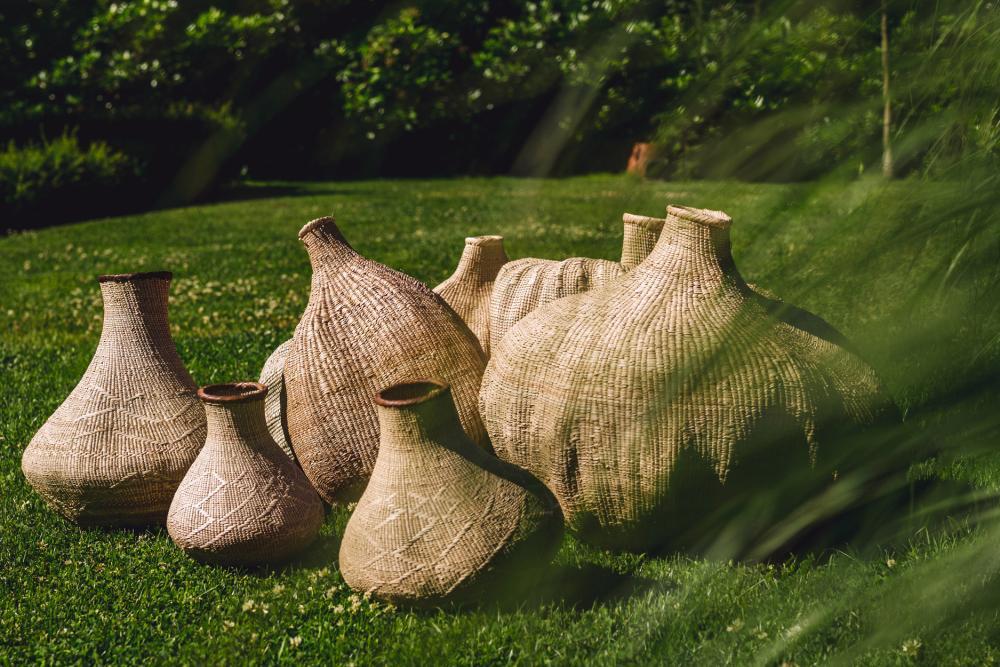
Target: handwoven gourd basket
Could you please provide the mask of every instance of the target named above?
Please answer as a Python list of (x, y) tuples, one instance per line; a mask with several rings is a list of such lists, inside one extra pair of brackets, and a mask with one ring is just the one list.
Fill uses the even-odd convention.
[(175, 543), (193, 558), (214, 564), (251, 566), (284, 561), (303, 549), (315, 538), (324, 518), (322, 502), (303, 473), (281, 450), (268, 431), (264, 411), (264, 399), (268, 390), (263, 384), (247, 382), (206, 386), (197, 391), (206, 411), (208, 428), (205, 445), (186, 474), (173, 499), (167, 521), (168, 532)]
[(287, 429), (287, 397), (284, 379), (284, 371), (285, 361), (291, 346), (291, 339), (284, 342), (275, 349), (265, 362), (260, 374), (259, 382), (267, 387), (268, 391), (264, 399), (264, 411), (268, 430), (274, 440), (290, 459), (295, 459)]
[(434, 289), (455, 311), (469, 327), (476, 336), (487, 358), (489, 357), (490, 303), (494, 282), (502, 266), (509, 261), (504, 249), (502, 236), (477, 236), (466, 238), (464, 250), (454, 273)]
[(321, 496), (329, 502), (358, 498), (376, 461), (379, 428), (372, 396), (380, 388), (414, 377), (441, 377), (451, 385), (462, 426), (473, 441), (486, 447), (488, 441), (477, 409), (477, 396), (485, 361), (481, 348), (470, 330), (444, 300), (418, 280), (358, 255), (344, 239), (331, 217), (308, 223), (300, 233), (313, 267), (312, 287), (308, 304), (295, 332), (285, 364), (288, 430), (297, 460)]
[(378, 458), (368, 485), (348, 523), (341, 544), (339, 563), (345, 581), (354, 589), (384, 600), (421, 605), (463, 602), (498, 593), (498, 587), (527, 583), (550, 561), (562, 538), (562, 519), (553, 494), (527, 473), (499, 460), (472, 443), (462, 430), (447, 384), (435, 381), (421, 381), (392, 386), (376, 396), (381, 436)]
[(104, 303), (104, 320), (100, 341), (86, 372), (71, 393), (35, 435), (23, 453), (22, 470), (29, 483), (57, 512), (81, 524), (136, 526), (163, 522), (173, 494), (205, 439), (205, 416), (195, 395), (196, 386), (177, 354), (169, 329), (167, 308), (170, 272), (104, 275), (98, 278)]
[(606, 260), (575, 258), (560, 261), (531, 258), (525, 258), (509, 262), (500, 270), (493, 285), (490, 307), (490, 341), (493, 346), (521, 319), (540, 306), (560, 298), (600, 287), (614, 280), (640, 263), (653, 248), (663, 223), (660, 219), (626, 213), (622, 216), (624, 230), (621, 262), (617, 263)]
[(737, 553), (830, 484), (840, 466), (865, 463), (867, 453), (845, 455), (844, 431), (871, 424), (891, 408), (872, 369), (820, 329), (774, 313), (775, 302), (755, 294), (740, 277), (730, 252), (730, 217), (720, 212), (671, 206), (655, 249), (638, 267), (610, 285), (544, 305), (516, 324), (494, 349), (481, 390), (481, 410), (498, 456), (532, 472), (554, 491), (570, 526), (584, 538), (607, 547), (644, 550), (661, 546), (699, 545), (714, 540), (728, 553)]

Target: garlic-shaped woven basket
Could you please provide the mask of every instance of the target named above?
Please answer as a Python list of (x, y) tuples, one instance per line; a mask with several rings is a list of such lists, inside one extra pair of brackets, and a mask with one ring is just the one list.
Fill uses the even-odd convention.
[(22, 455), (22, 470), (29, 483), (58, 513), (81, 524), (140, 526), (164, 521), (173, 493), (204, 442), (206, 419), (195, 395), (196, 386), (178, 356), (170, 334), (167, 309), (170, 272), (106, 275), (98, 278), (104, 303), (103, 329), (95, 354), (79, 383), (33, 438)]
[(623, 215), (624, 236), (620, 263), (600, 259), (572, 258), (560, 261), (531, 258), (525, 258), (508, 262), (499, 272), (493, 285), (490, 303), (490, 341), (493, 346), (521, 319), (540, 306), (560, 298), (603, 286), (635, 267), (649, 254), (656, 242), (664, 220), (627, 213)]
[(555, 500), (545, 486), (523, 471), (492, 456), (470, 441), (462, 430), (447, 384), (433, 380), (394, 385), (376, 396), (381, 436), (378, 458), (370, 480), (347, 525), (341, 545), (339, 563), (345, 581), (356, 590), (384, 600), (421, 605), (461, 602), (499, 593), (500, 588), (522, 585), (537, 577), (557, 549), (562, 535), (562, 518)]
[(490, 301), (494, 282), (502, 266), (509, 261), (504, 250), (502, 236), (477, 236), (466, 238), (464, 250), (454, 273), (434, 289), (455, 311), (469, 327), (476, 336), (482, 347), (487, 358), (489, 357)]
[(730, 252), (730, 218), (724, 213), (671, 206), (656, 248), (638, 267), (610, 285), (548, 304), (517, 323), (495, 348), (481, 387), (481, 410), (498, 456), (532, 472), (555, 492), (569, 525), (585, 539), (613, 548), (645, 550), (661, 546), (705, 548), (731, 555), (753, 551), (755, 542), (824, 490), (849, 465), (865, 465), (872, 453), (853, 451), (857, 440), (847, 437), (892, 411), (873, 370), (807, 319), (784, 317), (775, 301), (756, 295), (740, 277)]
[(187, 472), (172, 501), (167, 522), (168, 532), (175, 543), (192, 557), (212, 564), (250, 566), (284, 561), (302, 550), (315, 538), (324, 518), (322, 502), (303, 473), (275, 443), (267, 428), (264, 412), (264, 400), (267, 389), (263, 384), (246, 382), (206, 386), (198, 391), (207, 416), (208, 430), (205, 445)]
[(485, 447), (488, 441), (477, 408), (477, 394), (486, 359), (474, 335), (443, 299), (417, 280), (355, 253), (329, 217), (308, 223), (299, 234), (309, 254), (313, 270), (310, 299), (296, 330), (284, 365), (288, 431), (297, 460), (321, 496), (329, 502), (358, 498), (374, 465), (378, 447), (378, 422), (372, 397), (378, 389), (415, 377), (439, 377), (450, 383), (463, 428), (473, 441)]

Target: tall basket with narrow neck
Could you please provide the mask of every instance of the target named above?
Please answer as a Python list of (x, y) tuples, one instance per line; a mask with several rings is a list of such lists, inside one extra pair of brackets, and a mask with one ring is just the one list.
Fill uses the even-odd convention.
[(490, 331), (490, 317), (489, 308), (494, 282), (503, 265), (509, 261), (504, 249), (502, 236), (476, 236), (466, 238), (464, 250), (454, 273), (434, 289), (455, 311), (469, 327), (476, 336), (487, 358), (489, 357)]
[(32, 439), (22, 456), (22, 469), (29, 483), (52, 507), (67, 518), (81, 524), (137, 526), (163, 522), (173, 494), (205, 439), (205, 417), (195, 395), (196, 386), (178, 356), (170, 334), (167, 313), (170, 272), (106, 275), (98, 278), (104, 302), (104, 321), (100, 342), (86, 371), (76, 387)]
[(820, 328), (775, 312), (775, 301), (758, 296), (741, 278), (730, 251), (730, 218), (722, 212), (671, 206), (654, 249), (640, 265), (610, 285), (544, 305), (514, 326), (494, 350), (481, 389), (481, 410), (498, 456), (532, 472), (555, 492), (570, 526), (588, 540), (610, 547), (641, 550), (682, 545), (731, 555), (748, 553), (774, 537), (774, 526), (795, 527), (784, 520), (828, 486), (836, 474), (869, 459), (874, 448), (858, 453), (844, 431), (868, 428), (893, 410), (874, 371)]
[(451, 385), (462, 427), (473, 441), (483, 446), (488, 443), (477, 407), (478, 390), (486, 359), (472, 332), (444, 300), (418, 280), (361, 256), (348, 244), (331, 217), (310, 221), (299, 233), (314, 269), (309, 301), (293, 337), (283, 369), (287, 396), (287, 424), (292, 447), (301, 467), (322, 497), (329, 502), (358, 499), (375, 462), (380, 437), (373, 396), (378, 389), (413, 377), (442, 377)]

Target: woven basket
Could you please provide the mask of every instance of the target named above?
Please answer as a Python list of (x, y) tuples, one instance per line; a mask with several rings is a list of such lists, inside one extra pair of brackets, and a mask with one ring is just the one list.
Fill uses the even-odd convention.
[(452, 386), (463, 428), (473, 441), (485, 446), (488, 441), (477, 408), (477, 393), (486, 361), (474, 335), (449, 306), (421, 282), (357, 254), (343, 238), (331, 217), (308, 223), (299, 234), (310, 255), (313, 271), (310, 299), (295, 333), (285, 364), (288, 430), (296, 458), (320, 495), (329, 502), (358, 498), (374, 465), (378, 447), (378, 423), (372, 398), (378, 389), (414, 377), (441, 377)]
[(207, 386), (197, 392), (204, 404), (208, 427), (205, 445), (183, 479), (170, 506), (167, 524), (169, 535), (179, 547), (196, 559), (214, 564), (248, 566), (285, 561), (304, 548), (315, 538), (325, 515), (320, 499), (301, 470), (280, 450), (267, 429), (264, 412), (265, 385), (257, 383), (235, 383)]
[(625, 271), (630, 271), (641, 263), (652, 251), (655, 246), (665, 222), (664, 218), (656, 218), (628, 213), (623, 213), (623, 240), (620, 264)]
[[(570, 526), (587, 540), (613, 548), (645, 550), (662, 545), (695, 545), (701, 540), (729, 541), (723, 550), (736, 553), (829, 485), (839, 465), (865, 463), (867, 454), (845, 456), (843, 431), (874, 423), (890, 409), (874, 371), (822, 330), (801, 319), (774, 313), (776, 302), (751, 292), (734, 265), (729, 244), (730, 218), (723, 213), (671, 206), (655, 251), (638, 267), (611, 285), (546, 305), (519, 322), (495, 348), (481, 390), (481, 410), (498, 456), (534, 473), (554, 491)], [(712, 526), (719, 528), (713, 537), (703, 533)]]
[(356, 590), (388, 601), (429, 605), (465, 601), (497, 593), (497, 587), (530, 580), (552, 557), (562, 537), (562, 519), (555, 499), (543, 485), (522, 470), (498, 460), (471, 442), (463, 432), (447, 384), (424, 381), (397, 385), (379, 393), (376, 398), (381, 435), (379, 455), (369, 483), (346, 527), (338, 561), (345, 581)]
[(137, 526), (163, 522), (174, 492), (205, 440), (205, 417), (195, 395), (196, 387), (177, 354), (169, 329), (167, 310), (170, 273), (158, 272), (102, 276), (98, 278), (104, 303), (103, 331), (93, 359), (77, 386), (31, 440), (22, 457), (22, 469), (29, 483), (58, 513), (81, 524)]
[(290, 443), (287, 426), (287, 398), (284, 380), (284, 369), (286, 357), (291, 346), (291, 338), (278, 346), (265, 362), (260, 374), (259, 382), (267, 387), (268, 391), (264, 399), (264, 410), (268, 430), (274, 440), (290, 459), (295, 460), (295, 456)]
[(466, 238), (464, 250), (454, 273), (434, 289), (455, 311), (469, 327), (479, 341), (487, 358), (489, 357), (489, 341), (490, 319), (489, 306), (494, 282), (501, 267), (509, 261), (503, 248), (503, 236), (478, 236)]
[(600, 287), (619, 277), (641, 262), (650, 252), (658, 237), (664, 220), (626, 213), (623, 217), (624, 232), (621, 263), (606, 260), (575, 258), (560, 261), (526, 258), (507, 263), (500, 271), (494, 283), (490, 305), (490, 341), (493, 346), (521, 319), (540, 306), (560, 298)]

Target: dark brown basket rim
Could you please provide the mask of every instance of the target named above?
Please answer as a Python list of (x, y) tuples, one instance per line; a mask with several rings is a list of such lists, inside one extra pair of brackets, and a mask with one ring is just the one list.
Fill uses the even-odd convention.
[[(407, 407), (420, 404), (429, 401), (450, 390), (450, 385), (442, 380), (430, 379), (424, 379), (394, 384), (377, 392), (374, 397), (374, 402), (378, 405), (384, 407)], [(404, 392), (409, 389), (416, 392), (415, 396), (404, 398), (393, 398), (393, 393)]]
[(245, 382), (221, 383), (203, 386), (197, 390), (197, 396), (204, 402), (215, 404), (228, 404), (253, 401), (263, 399), (268, 391), (268, 387), (258, 382), (247, 381)]

